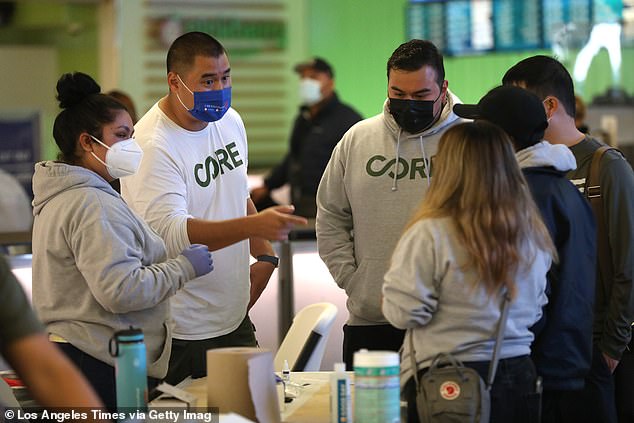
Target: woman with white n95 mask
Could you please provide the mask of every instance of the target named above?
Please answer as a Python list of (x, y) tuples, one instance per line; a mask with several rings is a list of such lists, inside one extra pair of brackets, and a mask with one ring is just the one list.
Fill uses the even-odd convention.
[(92, 151), (91, 153), (100, 163), (106, 166), (108, 174), (114, 178), (119, 178), (135, 174), (140, 164), (143, 154), (142, 150), (133, 138), (117, 142), (110, 147), (91, 135), (89, 136), (103, 146), (108, 149), (105, 162), (100, 159)]
[(171, 331), (169, 319), (169, 299), (188, 281), (214, 270), (211, 255), (206, 246), (192, 245), (175, 258), (168, 259), (163, 240), (133, 212), (109, 184), (112, 180), (134, 174), (142, 159), (142, 152), (133, 137), (133, 123), (124, 105), (111, 97), (100, 93), (100, 86), (89, 76), (82, 73), (64, 74), (57, 83), (58, 99), (62, 110), (55, 119), (53, 135), (60, 150), (57, 161), (45, 161), (36, 164), (33, 178), (34, 206), (33, 245), (33, 303), (40, 318), (46, 326), (50, 338), (81, 370), (109, 409), (116, 410), (116, 399), (114, 358), (109, 354), (108, 345), (114, 333), (132, 326), (143, 330), (147, 352), (149, 387), (165, 376), (171, 348)]

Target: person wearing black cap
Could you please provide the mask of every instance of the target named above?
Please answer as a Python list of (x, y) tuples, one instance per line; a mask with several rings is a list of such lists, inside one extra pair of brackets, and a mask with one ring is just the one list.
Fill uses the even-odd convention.
[[(596, 280), (596, 298), (594, 312), (593, 364), (585, 384), (584, 393), (576, 403), (587, 406), (574, 408), (579, 418), (576, 422), (595, 422), (612, 423), (617, 421), (616, 412), (620, 422), (633, 422), (634, 418), (634, 340), (632, 333), (634, 318), (634, 173), (630, 163), (617, 150), (608, 150), (601, 158), (599, 169), (599, 182), (603, 206), (601, 216), (596, 215), (598, 226), (604, 226), (607, 242), (605, 248), (599, 248), (599, 258), (607, 253), (610, 257), (598, 261)], [(520, 86), (537, 95), (543, 102), (549, 122), (545, 137), (550, 142), (567, 146), (575, 157), (578, 165), (575, 170), (568, 172), (567, 176), (584, 195), (590, 194), (586, 191), (593, 155), (602, 145), (598, 140), (577, 130), (575, 122), (574, 84), (568, 70), (556, 59), (542, 55), (537, 55), (522, 60), (510, 68), (503, 77), (503, 84)]]
[(315, 198), (318, 185), (333, 149), (348, 129), (363, 118), (353, 108), (341, 102), (335, 91), (334, 71), (329, 63), (319, 57), (307, 62), (298, 64), (294, 69), (300, 76), (299, 92), (301, 101), (300, 111), (295, 120), (290, 139), (290, 149), (284, 158), (264, 180), (263, 186), (251, 190), (251, 197), (259, 211), (276, 203), (269, 196), (271, 191), (289, 182), (291, 189), (291, 203), (295, 206), (297, 214), (311, 218), (316, 217), (316, 205)]
[(510, 135), (515, 146), (518, 161), (557, 250), (559, 261), (553, 264), (548, 274), (547, 285), (548, 304), (544, 308), (543, 318), (534, 326), (535, 338), (531, 353), (538, 373), (543, 379), (543, 422), (566, 421), (559, 414), (561, 410), (568, 410), (572, 407), (570, 391), (581, 391), (592, 362), (592, 331), (595, 290), (596, 254), (595, 222), (592, 211), (587, 202), (565, 175), (577, 166), (574, 157), (566, 146), (554, 145), (542, 140), (548, 124), (546, 114), (541, 101), (533, 94), (521, 88), (512, 86), (500, 86), (492, 90), (481, 99), (477, 105), (455, 105), (454, 112), (458, 115), (466, 118), (487, 120), (501, 127)]

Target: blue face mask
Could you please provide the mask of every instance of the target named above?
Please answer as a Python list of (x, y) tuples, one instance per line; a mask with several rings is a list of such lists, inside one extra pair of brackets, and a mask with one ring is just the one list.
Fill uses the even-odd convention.
[(217, 90), (197, 92), (192, 92), (182, 80), (178, 74), (177, 76), (181, 82), (189, 92), (193, 94), (194, 100), (194, 105), (192, 109), (188, 109), (182, 101), (177, 92), (176, 94), (178, 99), (186, 110), (196, 119), (207, 122), (214, 122), (221, 119), (231, 106), (231, 86), (221, 90)]

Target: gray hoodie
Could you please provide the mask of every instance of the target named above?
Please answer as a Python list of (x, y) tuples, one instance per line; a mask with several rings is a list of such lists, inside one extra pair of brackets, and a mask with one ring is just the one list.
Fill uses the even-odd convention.
[(169, 325), (169, 298), (188, 280), (195, 277), (194, 268), (183, 255), (167, 261), (164, 242), (124, 202), (103, 178), (86, 168), (53, 162), (36, 163), (33, 179), (34, 200), (33, 255), (33, 303), (40, 319), (46, 324), (48, 332), (63, 338), (82, 351), (110, 365), (115, 364), (108, 351), (108, 343), (114, 332), (134, 326), (143, 329), (148, 358), (148, 375), (161, 378), (166, 374), (171, 346), (171, 329)]
[(438, 142), (443, 132), (452, 125), (464, 121), (452, 113), (453, 105), (461, 101), (449, 92), (448, 101), (441, 113), (441, 118), (430, 128), (414, 135), (402, 130), (389, 112), (387, 99), (382, 113), (358, 123), (349, 130), (335, 148), (318, 188), (316, 230), (319, 254), (327, 266), (335, 281), (348, 295), (347, 306), (350, 316), (347, 324), (356, 325), (388, 324), (381, 310), (381, 289), (392, 253), (407, 221), (424, 196), (430, 181), (430, 161), (436, 153)]
[[(428, 367), (439, 352), (450, 352), (461, 361), (487, 361), (491, 360), (495, 339), (495, 331), (501, 314), (502, 294), (488, 295), (476, 270), (471, 266), (464, 266), (469, 260), (468, 253), (462, 244), (455, 225), (450, 217), (422, 219), (409, 228), (397, 244), (389, 271), (385, 276), (383, 309), (390, 322), (396, 327), (402, 329), (411, 329), (409, 336), (413, 336), (419, 370)], [(551, 256), (531, 242), (525, 242), (520, 256), (524, 259), (514, 277), (517, 295), (510, 305), (500, 352), (500, 360), (529, 354), (534, 335), (529, 329), (542, 316), (542, 307), (548, 302), (545, 293), (547, 271), (551, 264)], [(401, 359), (401, 385), (405, 384), (412, 375), (409, 339), (403, 343)]]
[(567, 146), (560, 144), (551, 144), (545, 140), (516, 152), (516, 157), (518, 161), (520, 168), (543, 167), (552, 167), (561, 172), (566, 172), (576, 168), (576, 161), (574, 156)]

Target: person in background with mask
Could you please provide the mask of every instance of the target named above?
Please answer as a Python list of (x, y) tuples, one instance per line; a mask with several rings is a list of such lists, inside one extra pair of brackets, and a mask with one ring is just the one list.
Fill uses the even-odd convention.
[(348, 369), (352, 369), (353, 354), (360, 349), (399, 351), (405, 332), (390, 325), (381, 311), (381, 289), (393, 250), (411, 214), (424, 197), (429, 186), (432, 174), (431, 164), (440, 138), (444, 131), (461, 120), (452, 111), (453, 105), (460, 101), (448, 89), (441, 52), (431, 42), (415, 39), (402, 44), (394, 51), (387, 64), (387, 99), (380, 114), (360, 122), (349, 130), (334, 150), (318, 189), (316, 230), (319, 253), (336, 282), (348, 295), (347, 305), (349, 318), (344, 328), (343, 357)]
[(264, 180), (264, 185), (251, 191), (251, 197), (259, 210), (274, 204), (269, 192), (289, 182), (291, 189), (291, 202), (295, 205), (297, 214), (313, 218), (317, 215), (315, 198), (320, 180), (335, 146), (347, 130), (362, 118), (354, 109), (340, 101), (335, 91), (334, 71), (328, 62), (320, 58), (315, 58), (308, 62), (299, 64), (294, 68), (300, 77), (299, 91), (301, 104), (299, 113), (295, 120), (290, 140), (290, 149), (281, 163), (276, 166)]
[[(165, 240), (170, 258), (193, 243), (205, 244), (213, 251), (216, 264), (214, 272), (189, 284), (171, 300), (175, 330), (167, 382), (175, 384), (190, 375), (195, 378), (206, 376), (206, 351), (213, 348), (256, 345), (254, 329), (247, 313), (262, 293), (278, 262), (269, 240), (285, 240), (295, 224), (306, 224), (306, 219), (293, 215), (293, 206), (275, 206), (258, 213), (249, 196), (247, 184), (248, 149), (245, 129), (241, 117), (231, 106), (231, 70), (226, 51), (220, 42), (205, 32), (189, 32), (176, 39), (170, 47), (167, 56), (167, 82), (170, 92), (155, 104), (139, 121), (135, 128), (137, 137), (145, 155), (138, 174), (122, 180), (122, 196)], [(256, 258), (256, 262), (249, 266), (249, 254)]]
[(142, 157), (142, 151), (133, 138), (132, 120), (124, 106), (112, 97), (100, 93), (100, 87), (90, 76), (79, 72), (64, 74), (57, 83), (58, 100), (62, 109), (54, 121), (53, 135), (60, 150), (59, 161), (47, 161), (36, 164), (33, 179), (34, 204), (33, 248), (33, 304), (52, 341), (68, 356), (83, 373), (109, 410), (116, 410), (116, 397), (114, 359), (109, 352), (109, 342), (115, 332), (134, 326), (143, 330), (147, 352), (149, 387), (166, 375), (171, 345), (171, 327), (169, 321), (169, 299), (190, 280), (208, 273), (213, 269), (211, 256), (206, 246), (188, 245), (172, 259), (168, 259), (164, 242), (144, 221), (133, 212), (108, 183), (114, 179), (131, 175), (136, 171)]

